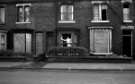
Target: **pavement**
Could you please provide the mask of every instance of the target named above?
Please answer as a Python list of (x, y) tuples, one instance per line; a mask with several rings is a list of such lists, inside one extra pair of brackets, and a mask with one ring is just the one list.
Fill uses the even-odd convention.
[(0, 62), (0, 70), (4, 70), (7, 69), (7, 70), (14, 69), (30, 69), (41, 70), (39, 69), (48, 70), (74, 70), (89, 71), (135, 71), (135, 62), (129, 63), (54, 63), (38, 62)]

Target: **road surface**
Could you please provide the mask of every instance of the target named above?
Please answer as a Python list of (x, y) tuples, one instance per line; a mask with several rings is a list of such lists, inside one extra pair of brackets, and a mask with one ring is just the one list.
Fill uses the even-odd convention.
[(10, 71), (10, 70), (8, 71), (0, 71), (0, 84), (135, 84), (135, 73), (134, 71), (130, 72), (119, 72), (96, 71), (89, 72), (79, 71), (55, 71), (39, 70), (34, 71), (30, 70), (14, 70)]

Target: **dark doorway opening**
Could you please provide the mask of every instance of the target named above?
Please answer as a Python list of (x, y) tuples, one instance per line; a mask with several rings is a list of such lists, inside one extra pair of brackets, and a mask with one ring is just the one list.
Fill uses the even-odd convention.
[(123, 33), (122, 37), (123, 39), (123, 55), (125, 55), (129, 57), (133, 56), (132, 55), (132, 31), (130, 30), (123, 30), (122, 34)]

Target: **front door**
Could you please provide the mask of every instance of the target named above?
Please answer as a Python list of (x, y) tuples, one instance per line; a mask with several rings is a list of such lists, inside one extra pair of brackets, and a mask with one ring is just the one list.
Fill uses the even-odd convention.
[(123, 36), (122, 34), (123, 42), (123, 55), (130, 56), (132, 56), (132, 31), (130, 30), (123, 30)]

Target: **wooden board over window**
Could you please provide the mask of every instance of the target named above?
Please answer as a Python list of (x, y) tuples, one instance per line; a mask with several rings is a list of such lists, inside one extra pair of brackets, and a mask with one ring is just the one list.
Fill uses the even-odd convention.
[(17, 52), (24, 52), (31, 53), (31, 47), (32, 35), (27, 33), (17, 33), (15, 34), (14, 35), (14, 51)]
[(94, 54), (109, 54), (111, 51), (111, 30), (109, 29), (96, 29), (92, 28), (94, 29), (90, 29), (90, 52)]

